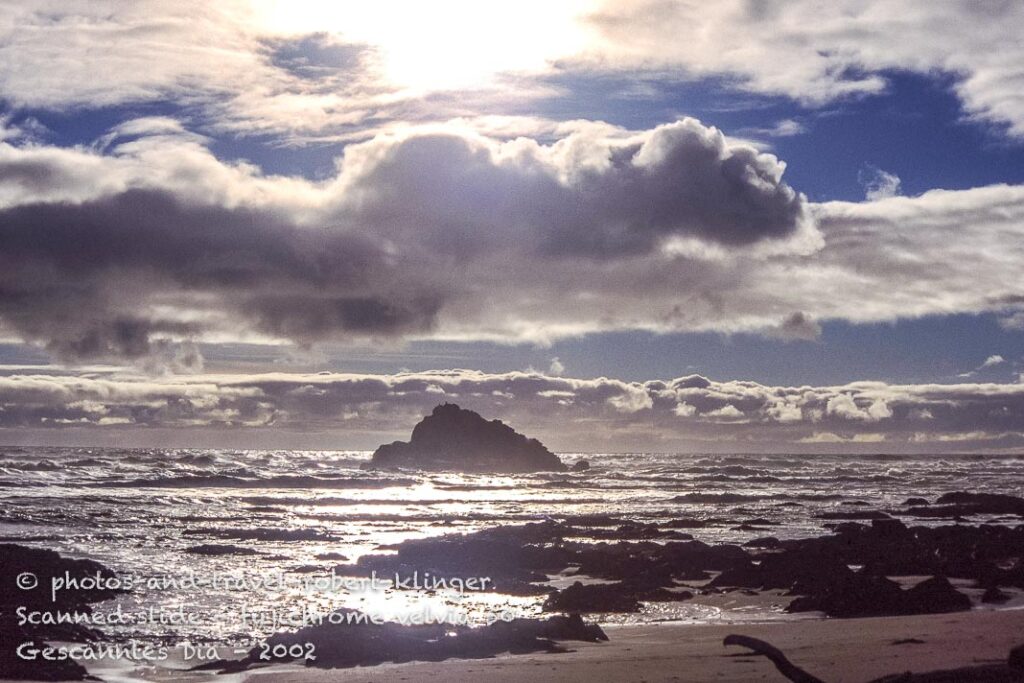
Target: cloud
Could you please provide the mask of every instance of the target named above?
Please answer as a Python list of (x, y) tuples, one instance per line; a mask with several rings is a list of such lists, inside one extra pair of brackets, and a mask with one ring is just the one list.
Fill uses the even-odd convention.
[(992, 367), (1005, 363), (1006, 361), (1002, 356), (997, 354), (993, 354), (986, 358), (979, 368), (980, 369)]
[[(727, 141), (719, 132), (689, 118), (637, 134), (601, 125), (574, 132), (548, 146), (524, 138), (503, 144), (466, 131), (426, 129), (349, 146), (335, 178), (317, 183), (262, 175), (244, 164), (226, 165), (213, 158), (200, 138), (170, 119), (150, 118), (121, 124), (102, 140), (106, 152), (0, 145), (0, 233), (6, 246), (0, 257), (0, 319), (15, 335), (69, 358), (146, 356), (156, 340), (183, 341), (219, 334), (307, 344), (330, 339), (405, 338), (479, 325), (481, 312), (465, 309), (511, 288), (511, 301), (486, 307), (529, 334), (536, 315), (514, 307), (530, 287), (543, 287), (549, 300), (566, 286), (555, 277), (529, 274), (530, 269), (571, 271), (661, 258), (661, 247), (674, 238), (694, 239), (731, 249), (775, 243), (783, 252), (814, 234), (804, 199), (781, 181), (783, 165), (772, 156)], [(507, 325), (496, 334), (516, 335)]]
[(983, 371), (1003, 365), (1007, 363), (1006, 359), (1002, 355), (994, 354), (989, 356), (978, 366), (971, 371), (959, 374), (958, 377), (966, 378), (974, 376)]
[(893, 385), (880, 382), (859, 382), (837, 386), (773, 386), (747, 381), (721, 382), (695, 377), (632, 383), (608, 378), (581, 379), (526, 372), (491, 374), (463, 369), (387, 375), (331, 373), (262, 373), (247, 375), (204, 374), (151, 376), (109, 370), (80, 375), (0, 368), (0, 440), (16, 434), (55, 434), (74, 426), (87, 441), (110, 433), (121, 439), (144, 441), (153, 430), (182, 430), (177, 438), (188, 439), (188, 433), (217, 434), (236, 443), (258, 443), (272, 433), (307, 436), (318, 443), (350, 448), (352, 438), (368, 447), (406, 431), (438, 402), (448, 400), (505, 420), (564, 449), (616, 448), (629, 450), (722, 447), (743, 450), (785, 450), (804, 442), (873, 443), (883, 438), (893, 450), (926, 450), (948, 444), (956, 448), (1003, 448), (1024, 436), (1024, 384)]
[(893, 413), (884, 399), (879, 398), (866, 405), (858, 405), (851, 394), (842, 393), (830, 398), (826, 404), (826, 414), (836, 416), (844, 419), (871, 422), (875, 422), (893, 417)]
[(784, 119), (777, 122), (773, 128), (769, 131), (769, 135), (773, 137), (791, 137), (806, 132), (806, 126), (798, 121), (791, 119)]
[(679, 402), (673, 410), (673, 413), (680, 417), (691, 417), (696, 414), (696, 408), (693, 406), (685, 402)]
[[(391, 20), (394, 6), (333, 5), (300, 0), (278, 8), (275, 3), (142, 0), (133, 3), (44, 1), (6, 4), (0, 10), (0, 93), (13, 106), (57, 111), (170, 102), (196, 116), (208, 129), (243, 136), (259, 135), (299, 144), (328, 139), (363, 139), (399, 121), (437, 121), (455, 117), (485, 117), (506, 109), (514, 89), (516, 104), (561, 95), (545, 80), (553, 75), (639, 73), (651, 79), (718, 77), (733, 86), (753, 93), (786, 96), (812, 106), (884, 91), (891, 70), (949, 75), (968, 116), (1004, 127), (1010, 136), (1024, 136), (1024, 100), (1018, 95), (1024, 60), (1017, 37), (1024, 27), (1024, 8), (1013, 2), (988, 3), (908, 1), (897, 9), (883, 0), (846, 0), (825, 5), (809, 0), (782, 3), (727, 0), (710, 5), (694, 0), (587, 0), (571, 3), (518, 3), (513, 13), (498, 5), (467, 9), (463, 4), (437, 3), (415, 17), (415, 30)], [(496, 21), (514, 22), (507, 36), (495, 36), (492, 27)], [(786, 135), (798, 130), (790, 121), (781, 121), (773, 134)], [(526, 47), (516, 30), (531, 34)]]
[(845, 0), (825, 5), (808, 0), (784, 3), (731, 0), (710, 4), (696, 1), (635, 0), (630, 2), (604, 2), (589, 18), (599, 36), (580, 59), (583, 64), (628, 69), (674, 70), (689, 77), (730, 76), (739, 88), (756, 93), (785, 95), (815, 107), (845, 97), (884, 92), (889, 71), (900, 70), (930, 75), (943, 72), (955, 78), (953, 88), (971, 117), (1001, 125), (1011, 136), (1024, 137), (1024, 102), (1017, 85), (1024, 74), (1024, 51), (1016, 37), (1024, 28), (1024, 7), (1011, 1), (982, 5), (969, 2), (936, 3), (920, 0), (902, 3), (898, 10), (883, 0)]
[(596, 123), (577, 124), (546, 144), (530, 138), (501, 141), (455, 126), (419, 126), (348, 146), (334, 176), (318, 181), (263, 174), (249, 164), (218, 161), (201, 137), (170, 118), (148, 118), (120, 124), (96, 149), (0, 143), (0, 335), (40, 345), (65, 358), (145, 358), (169, 344), (232, 341), (293, 344), (305, 348), (323, 341), (486, 340), (543, 344), (566, 337), (617, 330), (751, 332), (786, 339), (816, 339), (827, 321), (876, 322), (933, 315), (993, 313), (1011, 321), (1024, 307), (1016, 265), (1024, 259), (1024, 186), (1002, 185), (861, 202), (810, 203), (782, 180), (783, 162), (689, 119), (639, 132)]
[(742, 133), (758, 137), (792, 137), (807, 132), (807, 127), (802, 123), (793, 119), (781, 119), (769, 128), (748, 128), (742, 129)]
[(621, 391), (612, 396), (607, 399), (608, 403), (618, 411), (624, 413), (636, 413), (653, 407), (653, 400), (647, 391), (641, 386), (634, 384), (623, 384)]
[(821, 335), (822, 329), (818, 323), (802, 312), (795, 312), (788, 316), (776, 327), (765, 330), (766, 336), (782, 339), (788, 341), (798, 340), (811, 341), (817, 340)]
[(557, 356), (551, 359), (551, 360), (548, 372), (549, 375), (554, 376), (562, 376), (565, 372), (566, 369), (564, 364), (560, 360)]
[(901, 181), (899, 177), (875, 167), (869, 167), (858, 174), (858, 180), (865, 189), (865, 198), (869, 201), (873, 201), (890, 198), (899, 195)]
[(442, 132), (378, 140), (346, 151), (346, 163), (355, 166), (349, 190), (358, 200), (355, 219), (365, 223), (388, 222), (408, 231), (419, 230), (424, 220), (452, 224), (456, 235), (479, 239), (488, 228), (500, 235), (517, 228), (525, 231), (544, 253), (607, 258), (649, 253), (669, 238), (691, 236), (719, 244), (738, 245), (791, 236), (806, 226), (806, 200), (781, 180), (784, 166), (773, 156), (740, 144), (729, 144), (718, 130), (688, 118), (632, 136), (599, 124), (570, 135), (545, 148), (525, 138), (498, 145), (483, 138)]

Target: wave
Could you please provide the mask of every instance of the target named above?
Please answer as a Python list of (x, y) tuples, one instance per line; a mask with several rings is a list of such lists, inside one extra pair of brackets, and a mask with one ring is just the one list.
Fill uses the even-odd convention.
[(810, 494), (788, 493), (743, 494), (727, 493), (688, 493), (673, 497), (670, 502), (705, 504), (703, 503), (711, 503), (728, 504), (754, 502), (768, 500), (815, 500), (819, 501), (834, 500), (840, 500), (846, 496), (838, 494)]
[(592, 505), (608, 502), (603, 498), (559, 498), (522, 500), (518, 499), (488, 499), (484, 501), (470, 501), (452, 498), (442, 499), (361, 499), (330, 497), (318, 498), (307, 498), (259, 496), (242, 497), (241, 502), (256, 506), (274, 505), (281, 506), (414, 506), (463, 505), (469, 502), (481, 502), (489, 505), (504, 504), (517, 504), (533, 506), (552, 505)]
[(120, 488), (283, 488), (304, 489), (355, 489), (401, 487), (411, 486), (419, 483), (414, 479), (346, 477), (318, 477), (302, 475), (286, 475), (261, 478), (245, 478), (229, 475), (180, 475), (175, 476), (100, 482), (89, 484), (93, 486)]

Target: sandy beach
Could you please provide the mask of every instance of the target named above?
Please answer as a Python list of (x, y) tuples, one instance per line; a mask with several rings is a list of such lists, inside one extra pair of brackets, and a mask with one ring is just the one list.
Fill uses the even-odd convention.
[[(574, 681), (629, 681), (653, 683), (670, 681), (740, 683), (786, 681), (765, 658), (746, 655), (744, 649), (722, 646), (724, 635), (738, 633), (765, 639), (783, 650), (793, 662), (830, 683), (855, 683), (902, 671), (922, 672), (1005, 660), (1010, 647), (1024, 643), (1024, 609), (920, 616), (837, 620), (833, 619), (747, 625), (698, 625), (668, 624), (606, 628), (611, 641), (599, 644), (571, 643), (568, 653), (506, 656), (483, 660), (450, 660), (438, 663), (410, 663), (332, 670), (300, 669), (293, 667), (274, 667), (251, 672), (242, 679), (245, 683), (332, 683), (424, 681), (535, 683)], [(924, 642), (896, 643), (911, 639)]]

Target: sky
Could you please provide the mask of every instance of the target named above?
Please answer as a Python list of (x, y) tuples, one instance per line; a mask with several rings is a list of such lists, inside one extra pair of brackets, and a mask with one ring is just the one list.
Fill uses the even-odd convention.
[(275, 0), (88, 2), (0, 2), (0, 444), (365, 449), (402, 436), (434, 405), (448, 400), (507, 421), (560, 451), (815, 452), (1015, 452), (1024, 446), (1024, 28), (1024, 6), (1016, 2), (669, 0), (279, 2)]

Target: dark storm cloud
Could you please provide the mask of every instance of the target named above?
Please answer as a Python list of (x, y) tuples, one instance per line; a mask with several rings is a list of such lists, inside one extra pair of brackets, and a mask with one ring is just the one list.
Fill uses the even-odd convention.
[[(571, 281), (598, 261), (629, 279), (644, 258), (658, 260), (671, 239), (695, 239), (727, 250), (770, 242), (792, 250), (787, 241), (816, 236), (804, 198), (781, 181), (783, 166), (775, 157), (727, 141), (720, 132), (689, 118), (639, 134), (589, 123), (548, 146), (523, 138), (503, 143), (465, 131), (426, 129), (349, 146), (335, 178), (319, 183), (261, 175), (249, 166), (223, 164), (210, 154), (204, 137), (193, 135), (169, 118), (147, 118), (121, 124), (101, 140), (105, 153), (0, 145), (0, 323), (16, 336), (69, 358), (142, 357), (151, 354), (155, 343), (203, 338), (213, 333), (238, 339), (250, 334), (304, 345), (329, 339), (403, 337), (432, 333), (444, 319), (448, 334), (469, 335), (502, 319), (518, 325), (522, 337), (534, 336), (536, 314), (509, 309), (519, 301), (556, 301), (577, 285)], [(708, 270), (692, 263), (688, 278)]]
[(370, 224), (397, 223), (413, 233), (427, 223), (448, 226), (449, 232), (436, 234), (435, 248), (470, 251), (487, 243), (509, 246), (524, 236), (534, 241), (541, 253), (563, 256), (583, 255), (613, 259), (652, 252), (666, 237), (691, 236), (726, 245), (741, 245), (790, 236), (807, 223), (806, 200), (781, 180), (784, 167), (775, 157), (741, 145), (729, 145), (721, 133), (689, 118), (656, 128), (648, 135), (616, 140), (581, 136), (546, 150), (524, 140), (512, 143), (498, 155), (482, 140), (455, 134), (427, 134), (407, 138), (386, 148), (355, 187), (365, 198), (359, 215)]
[[(102, 151), (0, 143), (0, 164), (52, 171), (0, 175), (0, 335), (43, 345), (67, 357), (146, 357), (182, 341), (314, 343), (327, 340), (470, 339), (537, 343), (614, 330), (753, 332), (785, 339), (815, 339), (825, 321), (877, 322), (929, 315), (996, 312), (1014, 325), (1022, 293), (1018, 266), (1024, 256), (1024, 187), (1003, 185), (852, 203), (810, 204), (781, 180), (784, 163), (689, 119), (641, 132), (581, 121), (568, 127), (549, 145), (527, 138), (499, 141), (456, 126), (421, 127), (347, 146), (334, 177), (318, 182), (263, 174), (248, 164), (222, 162), (195, 136), (171, 119), (151, 118), (124, 123), (104, 137)], [(625, 406), (646, 404), (636, 395)]]
[(326, 228), (300, 228), (266, 211), (197, 205), (158, 191), (133, 190), (79, 204), (55, 203), (22, 205), (0, 212), (0, 317), (25, 339), (42, 342), (60, 355), (82, 358), (109, 356), (138, 357), (151, 353), (154, 336), (188, 337), (205, 331), (203, 319), (189, 320), (153, 309), (161, 301), (188, 308), (188, 296), (212, 298), (214, 310), (232, 316), (256, 330), (306, 343), (340, 334), (385, 335), (428, 330), (442, 298), (422, 279), (403, 282), (398, 268), (370, 237)]

